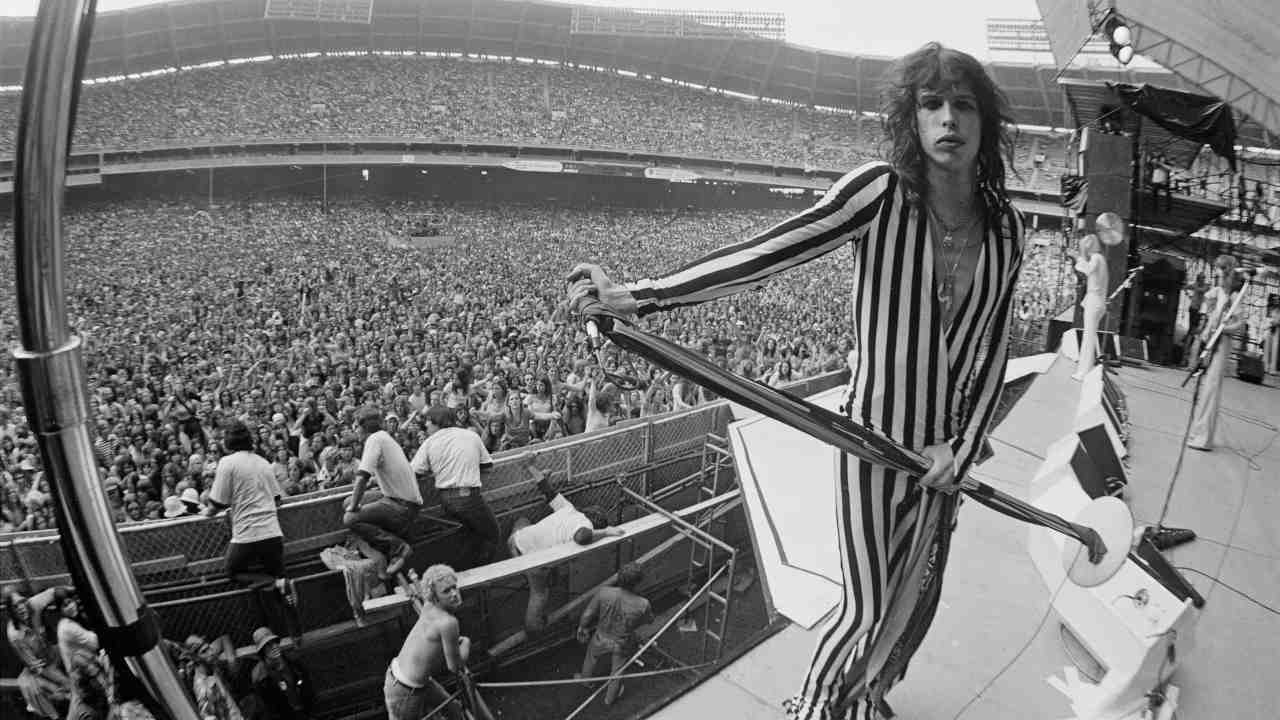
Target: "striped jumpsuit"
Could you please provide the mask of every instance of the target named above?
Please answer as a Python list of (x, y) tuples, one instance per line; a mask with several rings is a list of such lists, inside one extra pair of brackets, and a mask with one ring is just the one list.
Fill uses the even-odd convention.
[[(973, 283), (966, 296), (954, 298), (955, 315), (948, 326), (935, 291), (933, 247), (926, 210), (907, 201), (897, 175), (888, 164), (873, 161), (842, 177), (815, 206), (749, 239), (717, 250), (663, 278), (640, 280), (628, 286), (638, 302), (638, 315), (702, 302), (761, 285), (772, 275), (853, 243), (853, 329), (857, 347), (845, 409), (851, 417), (914, 450), (946, 441), (952, 446), (961, 477), (978, 457), (997, 402), (1006, 364), (1011, 298), (1022, 259), (1022, 218), (1009, 202), (987, 193), (982, 246)], [(935, 613), (959, 496), (923, 489), (905, 475), (842, 455), (836, 501), (844, 590), (842, 605), (824, 626), (800, 694), (786, 703), (789, 715), (805, 719), (874, 718), (876, 704), (905, 672)]]

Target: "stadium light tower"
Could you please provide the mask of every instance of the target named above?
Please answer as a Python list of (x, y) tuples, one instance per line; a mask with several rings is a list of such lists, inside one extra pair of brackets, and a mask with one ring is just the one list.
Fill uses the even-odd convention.
[(1102, 30), (1108, 42), (1111, 54), (1123, 65), (1128, 65), (1135, 53), (1132, 44), (1132, 32), (1127, 21), (1112, 10), (1104, 18), (1102, 24)]

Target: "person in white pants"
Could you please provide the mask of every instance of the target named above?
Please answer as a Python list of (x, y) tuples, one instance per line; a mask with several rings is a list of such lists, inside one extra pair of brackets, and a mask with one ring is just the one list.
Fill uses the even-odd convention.
[(1218, 284), (1207, 293), (1204, 301), (1209, 310), (1200, 339), (1202, 343), (1207, 343), (1221, 324), (1222, 328), (1221, 338), (1213, 349), (1202, 378), (1198, 399), (1193, 410), (1193, 419), (1186, 446), (1197, 450), (1206, 451), (1212, 450), (1221, 397), (1222, 383), (1227, 361), (1235, 350), (1235, 336), (1245, 328), (1245, 321), (1238, 308), (1232, 314), (1231, 309), (1236, 294), (1242, 290), (1244, 282), (1242, 277), (1236, 273), (1237, 261), (1232, 255), (1221, 255), (1215, 262), (1219, 275)]
[(1072, 378), (1080, 381), (1095, 366), (1098, 353), (1097, 334), (1106, 306), (1106, 294), (1109, 282), (1108, 270), (1106, 260), (1101, 251), (1101, 245), (1096, 234), (1088, 234), (1081, 238), (1079, 245), (1079, 253), (1075, 265), (1075, 270), (1086, 276), (1086, 290), (1080, 304), (1083, 311), (1083, 325), (1077, 369)]

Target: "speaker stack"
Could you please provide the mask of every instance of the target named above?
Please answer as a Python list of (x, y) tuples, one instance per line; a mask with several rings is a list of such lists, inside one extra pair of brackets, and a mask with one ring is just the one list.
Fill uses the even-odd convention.
[[(1053, 603), (1065, 627), (1106, 673), (1095, 685), (1053, 679), (1053, 683), (1069, 697), (1078, 718), (1116, 720), (1138, 716), (1149, 704), (1148, 691), (1165, 683), (1191, 648), (1203, 599), (1156, 549), (1147, 535), (1136, 536), (1121, 569), (1114, 576), (1091, 588), (1065, 580), (1062, 556), (1072, 541), (1042, 527), (1029, 528), (1029, 552), (1048, 589), (1057, 591)], [(1037, 506), (1065, 517), (1075, 517), (1097, 498), (1115, 494), (1127, 481), (1122, 434), (1124, 407), (1108, 397), (1118, 392), (1105, 381), (1102, 368), (1097, 368), (1084, 379), (1074, 432), (1051, 445), (1030, 486), (1030, 501)]]
[[(1103, 133), (1091, 127), (1083, 131), (1081, 146), (1083, 172), (1088, 184), (1087, 198), (1083, 214), (1090, 227), (1096, 227), (1098, 215), (1111, 212), (1127, 225), (1132, 215), (1132, 184), (1133, 140), (1126, 135)], [(1111, 296), (1125, 279), (1129, 269), (1131, 233), (1125, 232), (1115, 245), (1104, 244), (1103, 254), (1107, 262), (1109, 278), (1107, 297)], [(1115, 331), (1120, 327), (1121, 312), (1114, 310), (1104, 317), (1103, 329)], [(1078, 315), (1076, 325), (1082, 324)]]
[(1258, 384), (1262, 384), (1264, 377), (1264, 368), (1261, 354), (1240, 352), (1238, 356), (1237, 361), (1237, 377), (1242, 380)]

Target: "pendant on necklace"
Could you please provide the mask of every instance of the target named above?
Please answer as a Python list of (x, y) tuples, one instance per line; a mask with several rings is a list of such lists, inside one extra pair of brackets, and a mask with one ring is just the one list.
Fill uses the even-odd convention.
[(937, 298), (944, 310), (948, 309), (952, 301), (954, 277), (947, 277), (939, 284), (937, 292)]
[(951, 232), (945, 232), (943, 238), (942, 243), (945, 248), (951, 248), (953, 243), (953, 236)]

